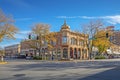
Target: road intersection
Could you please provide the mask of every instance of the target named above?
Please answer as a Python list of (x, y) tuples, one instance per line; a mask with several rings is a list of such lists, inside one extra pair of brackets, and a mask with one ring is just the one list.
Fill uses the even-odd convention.
[(44, 61), (26, 60), (14, 60), (8, 61), (8, 64), (0, 65), (0, 80), (118, 80), (120, 78), (119, 73), (120, 75), (120, 60), (118, 59), (110, 59), (108, 60), (93, 60), (75, 61), (68, 61), (64, 62), (58, 61)]

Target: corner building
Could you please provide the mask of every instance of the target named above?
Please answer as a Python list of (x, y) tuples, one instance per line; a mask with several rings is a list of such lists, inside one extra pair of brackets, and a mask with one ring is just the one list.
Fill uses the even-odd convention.
[(82, 60), (87, 59), (89, 58), (88, 49), (88, 36), (87, 34), (77, 33), (79, 32), (74, 32), (70, 30), (70, 25), (69, 27), (66, 23), (66, 20), (63, 25), (62, 24), (60, 32), (58, 32), (57, 37), (57, 43), (55, 49), (56, 47), (57, 53), (60, 53), (61, 54), (61, 58), (64, 59), (80, 59)]

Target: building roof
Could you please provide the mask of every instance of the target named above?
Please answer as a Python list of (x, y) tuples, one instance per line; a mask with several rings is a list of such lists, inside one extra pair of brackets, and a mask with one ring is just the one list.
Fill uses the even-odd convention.
[(67, 25), (66, 20), (65, 20), (63, 25), (62, 25), (61, 29), (70, 29), (70, 27), (71, 26)]

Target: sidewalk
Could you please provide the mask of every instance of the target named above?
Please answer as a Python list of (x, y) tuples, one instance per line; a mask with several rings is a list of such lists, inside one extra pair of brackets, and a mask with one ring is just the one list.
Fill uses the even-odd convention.
[(118, 59), (97, 59), (85, 60), (72, 60), (78, 62), (91, 61), (120, 61), (120, 58), (116, 58)]

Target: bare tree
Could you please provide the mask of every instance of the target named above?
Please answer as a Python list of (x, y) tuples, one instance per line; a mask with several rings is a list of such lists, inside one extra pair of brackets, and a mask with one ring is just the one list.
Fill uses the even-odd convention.
[(93, 47), (93, 43), (94, 37), (98, 30), (104, 27), (103, 22), (101, 20), (97, 20), (95, 21), (91, 21), (87, 24), (84, 24), (82, 27), (83, 30), (81, 31), (85, 34), (88, 34), (89, 36), (89, 41), (88, 45), (89, 49), (89, 55), (90, 53), (89, 58), (91, 58), (92, 50)]
[(82, 25), (82, 30), (83, 28), (82, 32), (88, 34), (89, 34), (89, 38), (93, 38), (93, 37), (96, 33), (98, 30), (99, 29), (104, 27), (104, 25), (102, 21), (101, 20), (97, 20), (95, 21), (91, 21), (87, 24)]

